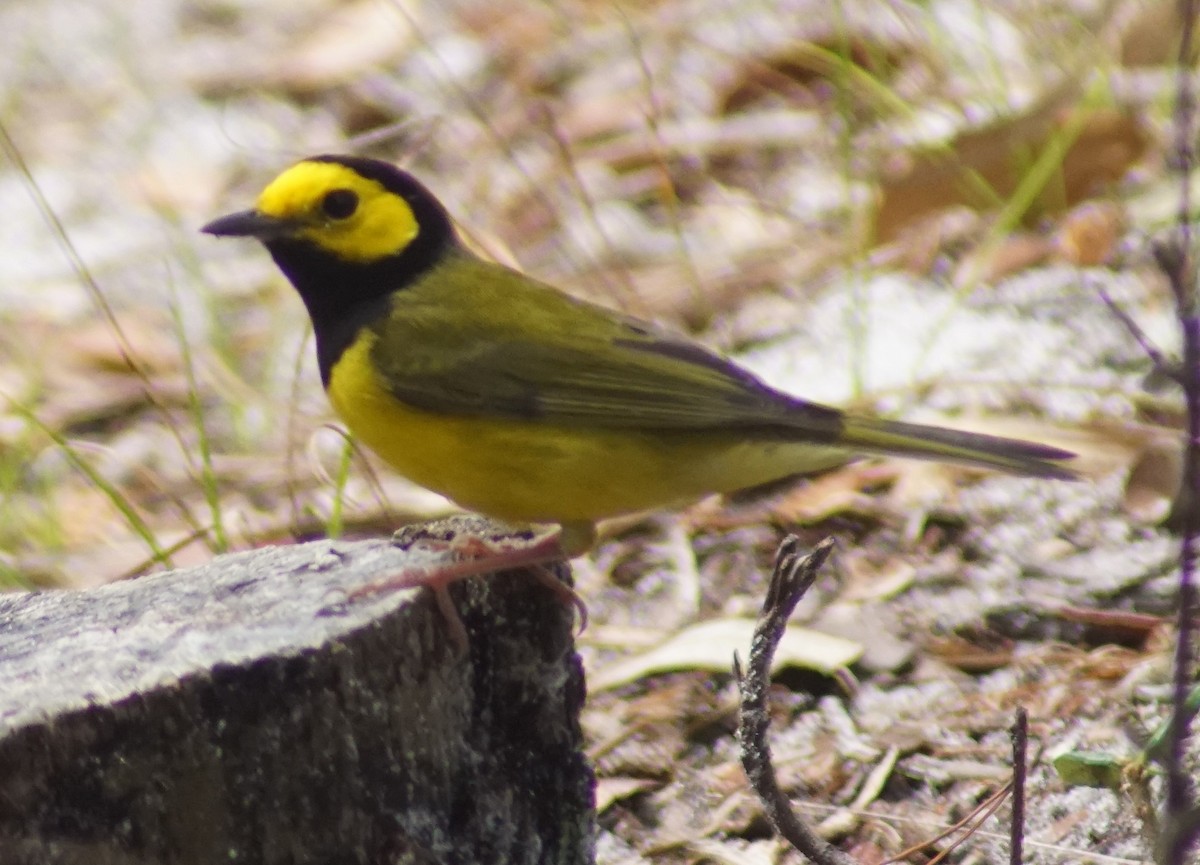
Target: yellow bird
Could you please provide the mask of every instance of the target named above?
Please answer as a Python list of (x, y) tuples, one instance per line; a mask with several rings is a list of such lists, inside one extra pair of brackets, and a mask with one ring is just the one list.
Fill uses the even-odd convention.
[(1045, 478), (1075, 477), (1061, 462), (1073, 454), (1041, 444), (849, 414), (780, 392), (706, 346), (643, 321), (571, 297), (525, 274), (479, 257), (464, 246), (440, 201), (409, 174), (384, 161), (328, 154), (307, 159), (285, 170), (262, 191), (254, 208), (219, 218), (202, 228), (211, 235), (251, 237), (262, 242), (303, 299), (314, 327), (320, 375), (333, 406), (354, 435), (403, 476), (480, 514), (519, 524), (556, 524), (562, 531), (531, 550), (503, 553), (407, 581), (440, 588), (460, 576), (576, 556), (593, 546), (597, 520), (658, 508), (836, 466), (860, 454), (886, 454), (954, 462)]

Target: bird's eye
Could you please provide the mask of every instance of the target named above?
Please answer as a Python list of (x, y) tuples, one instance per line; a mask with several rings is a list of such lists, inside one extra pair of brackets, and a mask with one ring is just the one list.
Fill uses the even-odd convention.
[(321, 204), (322, 212), (330, 218), (339, 220), (347, 218), (353, 214), (357, 208), (359, 199), (356, 193), (347, 189), (336, 189), (326, 194)]

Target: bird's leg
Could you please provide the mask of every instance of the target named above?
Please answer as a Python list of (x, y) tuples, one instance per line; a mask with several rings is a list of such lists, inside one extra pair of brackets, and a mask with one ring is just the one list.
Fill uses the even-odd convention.
[(573, 589), (562, 582), (550, 566), (570, 558), (561, 544), (561, 531), (547, 536), (531, 546), (514, 548), (474, 535), (460, 536), (446, 543), (449, 550), (464, 560), (460, 563), (471, 567), (468, 573), (451, 577), (444, 582), (489, 572), (519, 568), (528, 569), (534, 577), (558, 597), (561, 602), (574, 608), (580, 619), (580, 632), (587, 628), (588, 616), (586, 604)]
[(527, 569), (561, 601), (578, 612), (582, 630), (587, 624), (587, 606), (574, 591), (559, 580), (549, 565), (566, 560), (591, 545), (595, 531), (589, 526), (582, 528), (573, 524), (526, 544), (510, 539), (492, 539), (471, 532), (455, 533), (448, 538), (422, 537), (413, 542), (445, 552), (453, 558), (407, 568), (380, 581), (360, 587), (348, 596), (353, 600), (403, 588), (428, 587), (435, 593), (438, 606), (446, 618), (456, 644), (466, 647), (466, 631), (448, 593), (448, 586), (457, 580), (503, 570)]

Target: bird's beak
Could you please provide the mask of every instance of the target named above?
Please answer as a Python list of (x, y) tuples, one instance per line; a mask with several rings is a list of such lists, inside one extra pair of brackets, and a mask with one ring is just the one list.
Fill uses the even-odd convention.
[(214, 220), (202, 227), (200, 231), (216, 236), (252, 237), (262, 241), (269, 241), (293, 235), (298, 227), (294, 221), (267, 215), (252, 209), (229, 214)]

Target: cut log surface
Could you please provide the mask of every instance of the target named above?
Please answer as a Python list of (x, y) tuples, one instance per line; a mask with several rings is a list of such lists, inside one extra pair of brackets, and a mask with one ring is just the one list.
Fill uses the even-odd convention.
[[(581, 664), (573, 649), (571, 610), (527, 573), (507, 573), (460, 581), (451, 591), (470, 639), (464, 654), (430, 592), (421, 588), (353, 598), (353, 591), (443, 554), (381, 541), (346, 543), (325, 541), (226, 556), (193, 570), (169, 572), (83, 592), (47, 592), (0, 597), (0, 864), (87, 863), (322, 863), (590, 863), (593, 859), (593, 776), (582, 753), (578, 714), (585, 694)], [(479, 526), (466, 518), (440, 524), (445, 535)]]

